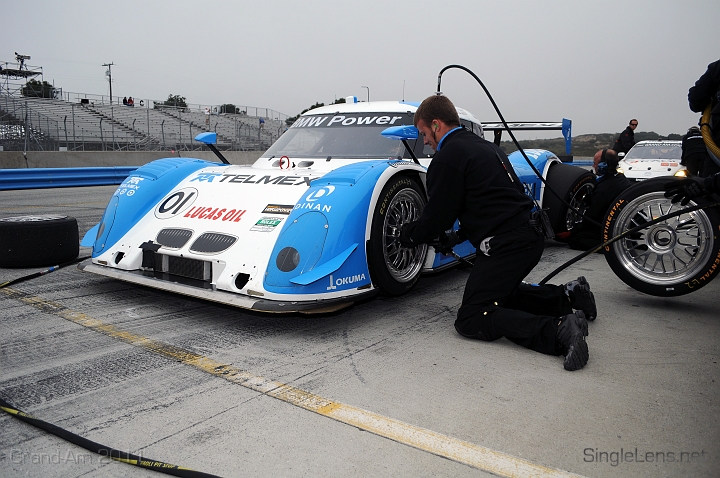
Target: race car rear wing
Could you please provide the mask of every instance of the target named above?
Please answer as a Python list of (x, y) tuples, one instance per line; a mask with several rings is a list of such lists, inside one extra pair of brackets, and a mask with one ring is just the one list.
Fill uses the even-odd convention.
[[(565, 140), (566, 154), (570, 156), (571, 146), (571, 120), (563, 118), (562, 122), (521, 122), (507, 123), (511, 130), (522, 130), (526, 131), (533, 130), (561, 130)], [(494, 142), (498, 147), (501, 141), (502, 133), (505, 129), (504, 123), (497, 123), (481, 122), (482, 129), (485, 131), (489, 130), (494, 132)]]

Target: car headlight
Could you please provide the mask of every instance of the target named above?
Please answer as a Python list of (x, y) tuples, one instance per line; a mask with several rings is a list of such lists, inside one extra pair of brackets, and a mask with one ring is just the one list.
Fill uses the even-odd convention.
[(674, 175), (675, 177), (679, 177), (683, 178), (688, 176), (688, 174), (687, 170), (678, 170)]

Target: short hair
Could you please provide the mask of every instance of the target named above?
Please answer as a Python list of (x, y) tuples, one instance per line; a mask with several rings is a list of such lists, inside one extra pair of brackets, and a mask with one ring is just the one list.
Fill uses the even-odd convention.
[(425, 99), (418, 108), (415, 113), (413, 125), (417, 127), (419, 121), (422, 120), (428, 127), (435, 118), (452, 127), (460, 126), (460, 119), (456, 109), (450, 99), (442, 95), (434, 95)]
[(634, 122), (638, 123), (638, 120), (633, 118), (633, 120), (632, 118), (629, 122), (629, 125), (633, 123)]
[[(612, 149), (607, 149), (598, 151), (594, 156), (594, 167), (604, 160), (604, 162), (608, 165), (608, 169), (617, 169), (619, 162), (619, 158), (616, 151)], [(605, 154), (603, 159), (603, 150)]]

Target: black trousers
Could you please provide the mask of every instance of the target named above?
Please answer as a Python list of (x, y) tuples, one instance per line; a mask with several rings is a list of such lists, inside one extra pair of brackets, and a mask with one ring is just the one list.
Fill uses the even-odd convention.
[(478, 250), (476, 259), (465, 288), (462, 304), (458, 312), (455, 328), (463, 336), (489, 341), (504, 337), (522, 346), (545, 354), (560, 355), (556, 342), (558, 318), (573, 312), (563, 286), (553, 285), (532, 285), (521, 282), (538, 263), (542, 255), (545, 238), (526, 225), (514, 230), (494, 236), (490, 241), (489, 257)]

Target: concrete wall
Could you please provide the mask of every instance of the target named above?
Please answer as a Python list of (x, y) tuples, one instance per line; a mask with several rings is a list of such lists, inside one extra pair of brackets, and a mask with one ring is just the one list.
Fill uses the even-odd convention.
[[(26, 159), (22, 152), (10, 151), (1, 151), (0, 156), (0, 169), (41, 168), (86, 167), (133, 166), (140, 166), (156, 159), (178, 156), (195, 158), (213, 161), (220, 161), (211, 151), (182, 151), (175, 154), (165, 151), (127, 152), (80, 152), (28, 151)], [(264, 151), (228, 151), (221, 153), (233, 164), (252, 164)]]

